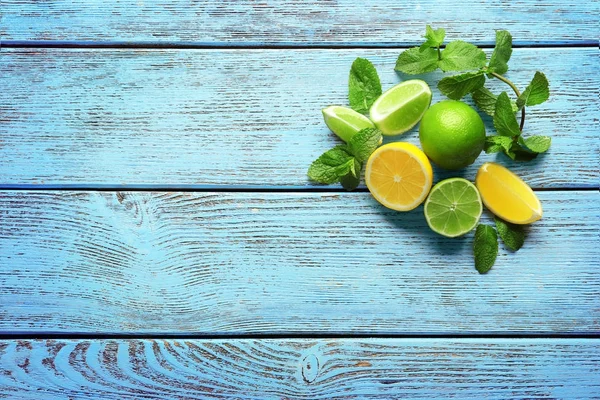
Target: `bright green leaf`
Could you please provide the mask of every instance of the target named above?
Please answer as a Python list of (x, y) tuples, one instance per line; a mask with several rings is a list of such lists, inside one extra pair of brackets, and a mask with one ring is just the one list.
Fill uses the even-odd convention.
[(362, 166), (355, 158), (354, 160), (354, 164), (349, 172), (345, 175), (340, 178), (340, 183), (345, 189), (350, 191), (356, 189), (360, 182), (360, 177)]
[(512, 36), (508, 31), (504, 30), (496, 31), (496, 44), (489, 63), (489, 69), (499, 74), (505, 74), (508, 70), (508, 64), (507, 64), (510, 59), (512, 52)]
[(546, 152), (549, 148), (551, 144), (551, 138), (547, 136), (531, 136), (525, 139), (524, 139), (522, 144), (528, 149), (535, 153), (541, 153)]
[(382, 143), (382, 132), (375, 128), (366, 128), (361, 130), (355, 135), (352, 138), (348, 144), (348, 151), (361, 163), (366, 161), (374, 150)]
[(308, 171), (308, 175), (310, 179), (319, 183), (330, 184), (337, 182), (344, 176), (349, 173), (354, 166), (354, 157), (350, 154), (346, 145), (339, 145), (322, 154), (319, 158), (312, 163)]
[(512, 137), (520, 135), (519, 125), (516, 118), (509, 98), (506, 92), (502, 92), (498, 97), (496, 104), (495, 111), (493, 119), (493, 123), (499, 135)]
[(451, 71), (466, 71), (479, 69), (485, 66), (486, 62), (486, 57), (485, 53), (474, 45), (463, 41), (453, 41), (448, 44), (441, 54), (441, 59), (439, 62), (439, 66), (444, 72)]
[(506, 222), (499, 218), (495, 216), (495, 223), (498, 234), (507, 247), (513, 251), (519, 250), (523, 246), (525, 239), (525, 233), (522, 226), (513, 224)]
[(549, 96), (549, 83), (545, 75), (537, 70), (534, 77), (523, 93), (522, 92), (517, 101), (517, 105), (520, 109), (524, 106), (532, 106), (540, 104), (548, 100)]
[(510, 151), (511, 147), (513, 143), (513, 138), (506, 136), (495, 135), (497, 136), (487, 136), (485, 141), (484, 148), (485, 152), (489, 154), (492, 153), (496, 153), (502, 151), (506, 152)]
[[(483, 87), (471, 93), (473, 99), (476, 105), (480, 110), (489, 115), (493, 117), (495, 110), (496, 101), (498, 96), (495, 95), (490, 91), (487, 88)], [(514, 112), (518, 111), (516, 103), (511, 100), (511, 105)]]
[(379, 77), (375, 68), (371, 62), (363, 58), (357, 58), (352, 64), (349, 77), (349, 100), (351, 108), (360, 113), (366, 113), (374, 102), (382, 93), (382, 89)]
[(421, 74), (433, 71), (438, 68), (438, 54), (436, 49), (430, 48), (422, 51), (417, 47), (410, 48), (402, 52), (399, 56), (396, 63), (395, 70), (404, 73), (413, 75), (417, 74)]
[(483, 87), (485, 83), (485, 77), (482, 72), (470, 72), (443, 78), (438, 82), (438, 89), (445, 95), (451, 99), (459, 100), (467, 94)]
[(481, 274), (485, 274), (491, 269), (495, 262), (498, 251), (498, 242), (496, 230), (491, 226), (479, 224), (476, 229), (473, 245), (475, 263), (475, 267)]
[(441, 46), (444, 40), (445, 36), (445, 30), (441, 28), (439, 29), (433, 30), (430, 25), (426, 25), (426, 34), (423, 36), (427, 39), (419, 48), (420, 51), (424, 51), (429, 48), (436, 48)]

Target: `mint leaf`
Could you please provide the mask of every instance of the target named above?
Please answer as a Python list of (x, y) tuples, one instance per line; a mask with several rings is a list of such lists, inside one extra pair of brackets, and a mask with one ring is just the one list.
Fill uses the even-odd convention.
[(402, 52), (399, 56), (396, 63), (395, 70), (407, 74), (415, 75), (416, 74), (421, 74), (433, 71), (438, 68), (438, 54), (436, 49), (430, 48), (422, 51), (417, 47), (410, 48)]
[(348, 144), (348, 151), (361, 163), (366, 161), (374, 150), (382, 143), (382, 132), (375, 128), (366, 128), (361, 130), (355, 135), (351, 139)]
[(495, 223), (498, 234), (502, 240), (505, 244), (510, 250), (515, 251), (519, 250), (523, 246), (525, 239), (525, 234), (522, 226), (513, 224), (506, 222), (499, 218), (495, 216)]
[(480, 69), (486, 65), (486, 57), (485, 53), (474, 45), (463, 41), (453, 41), (448, 44), (441, 54), (441, 59), (439, 62), (439, 66), (444, 72), (451, 71), (464, 71)]
[(506, 136), (501, 136), (497, 135), (495, 136), (487, 136), (485, 141), (484, 148), (485, 152), (489, 154), (492, 153), (496, 153), (502, 151), (509, 152), (511, 148), (513, 143), (513, 138)]
[[(493, 117), (495, 110), (496, 101), (498, 96), (494, 95), (491, 91), (484, 87), (474, 91), (471, 95), (476, 105), (480, 110), (489, 115)], [(514, 112), (517, 112), (518, 110), (516, 103), (511, 100), (511, 105)]]
[(348, 173), (340, 178), (340, 182), (343, 187), (347, 190), (353, 190), (357, 188), (360, 182), (360, 174), (362, 169), (362, 165), (355, 159), (353, 165)]
[(546, 152), (549, 148), (551, 144), (551, 138), (547, 136), (532, 136), (523, 140), (518, 143), (535, 153), (541, 153)]
[(438, 84), (438, 89), (445, 95), (451, 99), (459, 100), (467, 94), (483, 87), (485, 83), (485, 77), (482, 72), (469, 72), (458, 75), (442, 78)]
[(513, 142), (512, 147), (511, 145), (510, 151), (504, 153), (515, 161), (530, 161), (536, 158), (538, 154), (530, 151), (526, 148), (523, 141), (519, 135), (518, 143)]
[(537, 70), (534, 77), (523, 93), (519, 97), (517, 100), (517, 105), (520, 109), (524, 106), (532, 106), (540, 104), (548, 100), (549, 96), (549, 83), (545, 75)]
[(374, 102), (382, 93), (382, 89), (379, 77), (375, 68), (371, 62), (363, 58), (357, 58), (352, 64), (349, 77), (349, 100), (351, 108), (360, 113), (366, 113)]
[(444, 41), (445, 35), (445, 30), (441, 28), (436, 30), (433, 30), (430, 25), (426, 25), (426, 33), (424, 36), (427, 40), (420, 46), (419, 50), (422, 52), (431, 47), (436, 48), (440, 47)]
[(499, 135), (512, 137), (520, 135), (519, 125), (516, 118), (509, 98), (506, 92), (502, 92), (498, 97), (496, 104), (493, 120), (493, 123)]
[(346, 145), (339, 145), (322, 154), (319, 158), (312, 163), (308, 171), (308, 175), (310, 179), (319, 183), (327, 184), (331, 184), (339, 181), (341, 177), (347, 175), (354, 167), (354, 157), (350, 154)]
[(508, 64), (507, 64), (510, 59), (512, 52), (512, 36), (508, 31), (504, 30), (496, 31), (496, 44), (489, 63), (488, 68), (494, 72), (500, 74), (505, 74), (508, 70)]
[(491, 269), (495, 262), (498, 251), (498, 242), (496, 230), (491, 226), (480, 224), (477, 227), (474, 238), (473, 247), (475, 263), (475, 268), (482, 274), (486, 273)]

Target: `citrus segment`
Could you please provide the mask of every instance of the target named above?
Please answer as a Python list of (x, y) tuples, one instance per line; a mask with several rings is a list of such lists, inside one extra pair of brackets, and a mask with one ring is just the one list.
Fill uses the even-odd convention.
[(417, 124), (431, 103), (432, 93), (427, 83), (421, 80), (408, 80), (397, 85), (385, 92), (375, 101), (370, 110), (370, 117), (378, 129), (385, 135), (395, 135), (403, 133), (409, 130)]
[(435, 185), (431, 191), (424, 205), (424, 214), (430, 228), (437, 233), (449, 237), (455, 237), (463, 235), (469, 232), (477, 225), (483, 210), (481, 199), (476, 187), (470, 182), (462, 178), (451, 178), (442, 181)]
[(432, 167), (424, 153), (414, 145), (408, 143), (396, 142), (379, 147), (369, 158), (367, 162), (365, 176), (366, 185), (375, 199), (386, 207), (399, 211), (408, 211), (414, 209), (423, 202), (430, 190), (433, 179)]
[(480, 168), (476, 177), (476, 184), (485, 205), (490, 211), (502, 219), (515, 224), (528, 224), (536, 221), (541, 218), (543, 213), (541, 203), (531, 188), (515, 174), (506, 168), (496, 163), (485, 163)]
[(326, 124), (338, 137), (348, 143), (352, 137), (361, 130), (367, 128), (375, 128), (374, 124), (365, 116), (349, 108), (338, 106), (331, 106), (321, 110)]

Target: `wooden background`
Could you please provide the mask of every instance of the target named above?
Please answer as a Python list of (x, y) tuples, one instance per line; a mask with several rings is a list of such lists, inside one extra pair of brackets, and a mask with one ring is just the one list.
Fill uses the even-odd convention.
[[(357, 1), (59, 0), (6, 0), (1, 3), (0, 39), (0, 399), (394, 399), (399, 398), (600, 399), (600, 231), (598, 1), (523, 0), (511, 2), (477, 0), (467, 5), (455, 0)], [(483, 161), (499, 161), (521, 175), (538, 193), (544, 207), (544, 219), (530, 227), (525, 247), (514, 255), (502, 247), (494, 269), (483, 277), (473, 269), (471, 238), (447, 239), (430, 232), (419, 209), (402, 214), (378, 206), (363, 186), (351, 194), (336, 186), (318, 186), (307, 181), (306, 168), (315, 157), (338, 142), (323, 124), (320, 109), (331, 104), (347, 105), (347, 77), (352, 60), (361, 55), (376, 64), (385, 90), (405, 78), (392, 71), (398, 52), (420, 41), (426, 23), (446, 28), (448, 39), (463, 39), (491, 49), (495, 29), (509, 29), (516, 43), (508, 76), (523, 88), (538, 69), (546, 73), (551, 85), (550, 101), (529, 111), (526, 132), (553, 136), (551, 152), (528, 164), (512, 163), (503, 156), (485, 155), (459, 174), (471, 180)], [(419, 143), (414, 130), (396, 139)], [(423, 76), (434, 88), (442, 73)], [(435, 169), (435, 181), (451, 175)], [(443, 98), (434, 89), (434, 102)]]

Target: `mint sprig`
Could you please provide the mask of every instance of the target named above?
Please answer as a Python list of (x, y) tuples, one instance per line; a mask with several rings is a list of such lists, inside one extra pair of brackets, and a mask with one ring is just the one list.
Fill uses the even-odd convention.
[(359, 184), (363, 163), (368, 159), (371, 154), (382, 142), (382, 134), (377, 128), (365, 128), (354, 135), (347, 145), (338, 145), (324, 153), (312, 163), (308, 170), (308, 178), (318, 183), (325, 184), (341, 183), (344, 188), (348, 190), (354, 190)]
[[(549, 84), (545, 75), (538, 70), (523, 93), (504, 75), (509, 69), (508, 63), (512, 54), (512, 35), (506, 30), (496, 30), (496, 44), (489, 61), (482, 50), (469, 43), (461, 41), (452, 41), (442, 50), (445, 33), (443, 29), (435, 30), (428, 25), (426, 29), (425, 42), (419, 47), (407, 49), (398, 56), (395, 69), (406, 74), (421, 74), (440, 69), (445, 72), (452, 71), (463, 72), (457, 75), (445, 77), (438, 82), (438, 89), (450, 99), (459, 100), (470, 93), (478, 108), (494, 118), (494, 125), (499, 136), (511, 137), (513, 143), (508, 143), (506, 139), (489, 139), (486, 143), (486, 152), (502, 152), (512, 159), (518, 161), (527, 161), (548, 150), (551, 142), (547, 137), (534, 136), (523, 140), (521, 136), (524, 126), (526, 113), (525, 108), (543, 103), (549, 98)], [(516, 102), (511, 99), (505, 91), (499, 97), (485, 87), (486, 79), (497, 79), (508, 85), (517, 97)], [(516, 118), (515, 113), (520, 110), (521, 114), (520, 122)]]
[(362, 58), (357, 58), (352, 64), (349, 76), (349, 99), (350, 107), (356, 111), (364, 114), (368, 112), (371, 106), (382, 93), (382, 88), (378, 74), (374, 66), (369, 60)]

